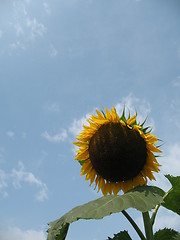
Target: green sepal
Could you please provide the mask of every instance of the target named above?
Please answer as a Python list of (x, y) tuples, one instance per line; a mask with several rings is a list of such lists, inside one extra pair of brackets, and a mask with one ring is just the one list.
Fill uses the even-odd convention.
[[(150, 133), (152, 131), (152, 128), (149, 126), (145, 128), (142, 128), (142, 130), (144, 134)], [(149, 129), (149, 130), (148, 129)], [(148, 131), (147, 131), (148, 130)]]
[(103, 110), (101, 112), (103, 115), (105, 119), (107, 119), (106, 116), (106, 115)]
[(139, 125), (143, 128), (143, 126), (147, 120), (147, 116), (144, 121), (142, 121), (144, 122)]
[(128, 233), (127, 231), (122, 231), (117, 234), (114, 234), (114, 236), (115, 237), (111, 238), (109, 236), (107, 240), (132, 240), (132, 239)]
[(78, 160), (78, 161), (82, 167), (83, 163), (84, 165), (85, 160)]
[(180, 240), (180, 233), (172, 229), (164, 228), (164, 229), (157, 231), (154, 235), (154, 240)]
[(125, 106), (124, 104), (123, 112), (120, 118), (120, 120), (124, 121), (125, 123), (126, 124), (127, 124), (127, 120), (125, 116)]

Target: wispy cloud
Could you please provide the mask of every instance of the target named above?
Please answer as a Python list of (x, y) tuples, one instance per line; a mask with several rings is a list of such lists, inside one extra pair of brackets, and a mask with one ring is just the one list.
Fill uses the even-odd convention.
[[(136, 97), (131, 93), (129, 95), (121, 99), (121, 101), (115, 105), (116, 109), (118, 114), (121, 115), (124, 107), (125, 106), (127, 116), (128, 115), (130, 110), (131, 115), (135, 114), (137, 110), (137, 120), (141, 122), (143, 122), (147, 116), (148, 116), (151, 111), (151, 107), (149, 101), (148, 103), (145, 99), (141, 99)], [(148, 121), (152, 127), (153, 129), (154, 127), (154, 123), (153, 119), (148, 119)]]
[(167, 173), (171, 172), (171, 174), (177, 176), (179, 174), (180, 164), (180, 144), (178, 143), (176, 143), (169, 148), (167, 156), (163, 157), (162, 164), (163, 162), (162, 169), (162, 170), (164, 174), (169, 174)]
[(171, 185), (167, 178), (163, 175), (170, 174), (174, 176), (178, 176), (179, 175), (180, 163), (180, 143), (175, 143), (167, 149), (167, 153), (166, 156), (165, 156), (158, 158), (158, 162), (162, 165), (160, 168), (160, 172), (156, 174), (155, 175), (156, 180), (154, 183), (154, 180), (151, 184), (155, 185), (161, 188), (166, 191), (168, 191), (171, 187)]
[[(5, 46), (9, 47), (8, 48), (8, 51), (21, 50), (26, 50), (30, 44), (34, 44), (36, 40), (43, 37), (44, 35), (47, 31), (47, 29), (44, 23), (43, 24), (43, 19), (39, 20), (39, 15), (35, 15), (35, 11), (34, 13), (32, 6), (34, 5), (33, 1), (27, 0), (23, 0), (25, 1), (10, 1), (12, 2), (8, 4), (11, 6), (5, 10), (9, 12), (10, 13), (6, 15), (8, 19), (5, 19), (7, 29), (2, 28), (6, 25), (4, 25), (0, 30), (0, 38), (2, 37), (2, 33), (6, 31), (6, 36), (10, 33), (11, 37), (10, 41), (5, 42)], [(46, 2), (42, 1), (38, 2), (38, 6), (36, 2), (37, 7), (46, 12), (46, 14), (50, 14), (50, 10), (49, 6)]]
[(4, 228), (0, 227), (0, 239), (3, 240), (11, 240), (13, 235), (13, 240), (45, 240), (46, 238), (44, 232), (42, 230), (38, 231), (32, 229), (28, 230), (25, 230), (25, 231), (17, 227), (8, 227), (7, 229), (3, 227)]
[(62, 129), (61, 132), (53, 135), (50, 135), (47, 131), (43, 132), (41, 136), (48, 141), (54, 143), (62, 142), (66, 140), (68, 136), (67, 133), (68, 132), (64, 129)]
[(9, 174), (1, 169), (0, 170), (0, 192), (3, 196), (7, 196), (8, 195), (7, 191), (6, 191), (10, 183), (14, 186), (15, 190), (16, 189), (22, 188), (24, 184), (32, 185), (36, 186), (39, 190), (36, 194), (36, 200), (41, 201), (43, 201), (48, 198), (48, 189), (45, 183), (44, 183), (40, 180), (31, 172), (26, 171), (24, 166), (22, 162), (19, 162), (18, 164), (18, 168), (17, 169), (13, 168)]
[(54, 44), (51, 44), (50, 47), (49, 53), (51, 57), (56, 57), (58, 53), (57, 49), (52, 45)]
[(9, 46), (11, 50), (15, 50), (19, 49), (24, 50), (26, 49), (25, 45), (19, 41), (15, 41), (17, 42), (11, 43), (10, 42)]
[(91, 115), (93, 113), (87, 113), (85, 116), (79, 119), (74, 119), (72, 123), (69, 128), (69, 132), (75, 137), (76, 136), (80, 133), (81, 130), (82, 132), (83, 126), (83, 125), (87, 125), (87, 120)]
[[(179, 231), (180, 229), (179, 220), (179, 216), (176, 214), (162, 207), (158, 210), (158, 215), (157, 213), (156, 220), (154, 226), (154, 232), (159, 231), (157, 230), (167, 228), (176, 229), (174, 230)], [(140, 228), (140, 229), (144, 230), (144, 226), (143, 222), (142, 217), (137, 217), (136, 220), (136, 222)]]
[(19, 23), (18, 23), (14, 25), (15, 31), (17, 36), (19, 37), (24, 34), (24, 31), (22, 27)]
[(50, 103), (45, 104), (43, 108), (45, 109), (43, 109), (45, 113), (59, 113), (60, 111), (60, 105), (58, 103), (54, 102)]
[(180, 87), (180, 76), (179, 76), (172, 81), (173, 87)]
[(7, 197), (8, 195), (7, 191), (4, 190), (7, 188), (7, 181), (6, 183), (7, 179), (7, 176), (5, 172), (1, 169), (0, 170), (0, 193), (3, 197)]
[(25, 0), (25, 1), (28, 5), (31, 1), (32, 0)]
[(44, 2), (43, 5), (45, 12), (49, 15), (51, 15), (51, 10), (47, 2)]
[(26, 20), (26, 25), (28, 29), (29, 27), (30, 31), (30, 37), (33, 42), (37, 36), (41, 36), (41, 38), (46, 31), (46, 27), (43, 24), (38, 22), (36, 18), (30, 19), (29, 16)]
[(178, 231), (180, 230), (179, 220), (179, 216), (176, 214), (172, 212), (167, 210), (168, 209), (161, 208), (159, 211), (158, 215), (157, 216), (157, 221), (155, 221), (154, 230), (156, 231), (160, 229), (167, 228), (172, 228)]
[(6, 133), (9, 138), (13, 138), (15, 135), (16, 134), (12, 131), (9, 131)]

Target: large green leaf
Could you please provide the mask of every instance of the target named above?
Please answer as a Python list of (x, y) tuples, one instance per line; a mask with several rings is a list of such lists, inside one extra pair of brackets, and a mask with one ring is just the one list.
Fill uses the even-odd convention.
[(132, 239), (128, 233), (127, 231), (121, 231), (120, 233), (116, 234), (115, 233), (113, 238), (108, 237), (108, 240), (132, 240)]
[(141, 186), (143, 187), (138, 187), (122, 195), (117, 195), (105, 196), (93, 201), (89, 202), (85, 204), (74, 208), (66, 214), (59, 219), (49, 224), (51, 228), (48, 231), (48, 240), (64, 240), (66, 236), (68, 230), (69, 224), (80, 219), (101, 219), (105, 216), (109, 215), (113, 213), (121, 212), (123, 210), (130, 208), (135, 208), (141, 212), (145, 212), (150, 210), (155, 207), (155, 205), (162, 203), (162, 197), (158, 190), (152, 187), (148, 186)]
[(171, 190), (169, 191), (167, 195), (164, 199), (164, 202), (162, 204), (164, 207), (175, 212), (180, 215), (180, 176), (174, 177), (170, 175), (169, 175), (164, 176), (171, 182), (172, 186)]
[(154, 239), (157, 240), (180, 240), (180, 235), (177, 231), (170, 229), (165, 228), (165, 229), (160, 230), (155, 233), (154, 235)]

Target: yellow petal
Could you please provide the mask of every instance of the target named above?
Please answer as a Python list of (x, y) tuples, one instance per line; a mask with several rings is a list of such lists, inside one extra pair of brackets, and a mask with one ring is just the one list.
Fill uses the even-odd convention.
[(99, 119), (105, 119), (102, 113), (96, 109), (96, 113), (98, 114)]
[(99, 181), (98, 190), (99, 193), (100, 188), (103, 194), (104, 195), (106, 191), (105, 190), (105, 182), (103, 178), (101, 177)]
[(161, 150), (154, 146), (155, 145), (149, 144), (147, 143), (146, 145), (147, 149), (153, 152), (160, 152), (161, 154)]
[(150, 170), (145, 167), (144, 167), (142, 171), (141, 172), (143, 175), (144, 176), (148, 177), (150, 180), (156, 180), (154, 176)]
[(122, 186), (121, 187), (124, 193), (133, 188), (132, 183), (133, 182), (129, 180), (127, 181), (122, 182)]
[(112, 193), (112, 183), (108, 181), (106, 183), (106, 188), (109, 194), (111, 195)]
[(126, 126), (126, 123), (122, 120), (120, 120), (121, 125)]
[(99, 174), (98, 176), (97, 174), (95, 181), (95, 185), (94, 190), (95, 190), (99, 182), (100, 178)]
[(81, 176), (91, 171), (92, 167), (91, 161), (90, 160), (86, 160), (83, 164), (83, 167), (82, 165), (80, 172), (81, 170), (81, 175), (80, 173)]
[(79, 142), (73, 142), (73, 144), (79, 147), (88, 147), (89, 143), (88, 145), (88, 142), (83, 142), (77, 141)]
[(121, 188), (121, 183), (110, 183), (112, 184), (112, 188), (114, 195), (117, 195), (118, 191), (119, 192)]
[(146, 138), (145, 136), (146, 142), (148, 142), (150, 144), (155, 144), (153, 143), (158, 142), (158, 140), (156, 136), (152, 134), (146, 134)]
[(128, 119), (127, 120), (127, 125), (129, 125), (133, 124), (136, 120), (136, 115), (134, 115), (134, 116)]
[(106, 119), (110, 121), (112, 120), (111, 114), (110, 113), (106, 107), (105, 109), (106, 115)]
[(89, 151), (87, 150), (83, 151), (80, 151), (75, 158), (75, 160), (85, 160), (89, 158)]
[(117, 113), (116, 114), (116, 110), (114, 106), (113, 107), (111, 110), (112, 121), (115, 122), (119, 122), (119, 117)]
[(145, 185), (147, 184), (147, 180), (142, 177), (144, 176), (141, 175), (136, 176), (134, 179), (133, 177), (132, 183), (133, 187), (139, 186), (140, 184), (140, 186)]
[(91, 186), (95, 179), (96, 173), (96, 172), (93, 168), (90, 174), (90, 186)]

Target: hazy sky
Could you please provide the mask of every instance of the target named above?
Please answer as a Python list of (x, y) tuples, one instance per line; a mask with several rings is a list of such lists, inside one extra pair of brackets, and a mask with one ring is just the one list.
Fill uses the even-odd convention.
[[(180, 0), (174, 0), (50, 0), (6, 0), (0, 0), (0, 7), (0, 213), (0, 240), (7, 240), (27, 240), (46, 240), (47, 222), (55, 220), (74, 207), (100, 197), (101, 193), (96, 193), (83, 178), (79, 176), (81, 166), (74, 160), (75, 152), (72, 144), (89, 114), (94, 113), (96, 108), (102, 110), (106, 106), (109, 110), (114, 105), (121, 114), (124, 104), (133, 112), (137, 111), (140, 122), (148, 115), (147, 125), (153, 126), (153, 133), (163, 140), (163, 157), (158, 159), (162, 165), (161, 172), (157, 177), (156, 184), (161, 186), (167, 190), (170, 186), (163, 176), (166, 172), (179, 176), (180, 162), (180, 30)], [(132, 236), (133, 240), (138, 238), (125, 218), (120, 214), (116, 214), (101, 221), (79, 221), (71, 225), (67, 240), (103, 240), (124, 229), (128, 230)], [(165, 210), (161, 210), (155, 228), (171, 227), (180, 230), (178, 216)], [(129, 210), (137, 222), (141, 224), (141, 214), (134, 210)]]

